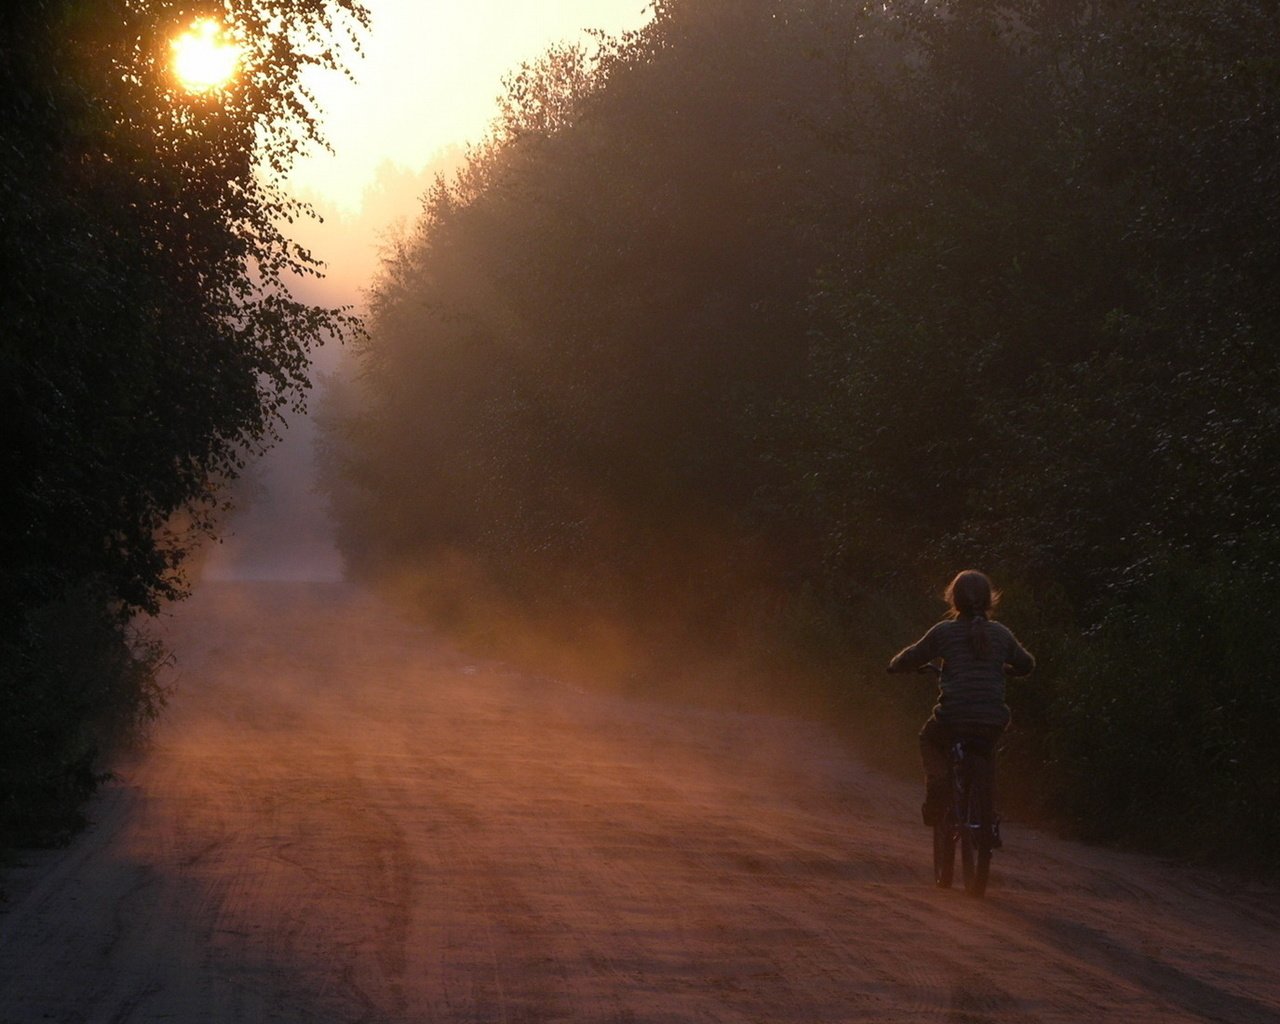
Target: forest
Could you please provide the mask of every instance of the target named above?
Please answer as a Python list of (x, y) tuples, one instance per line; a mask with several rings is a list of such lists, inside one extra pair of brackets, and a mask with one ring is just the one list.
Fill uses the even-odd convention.
[(933, 697), (927, 684), (884, 677), (884, 662), (941, 615), (940, 589), (959, 568), (984, 568), (1005, 593), (999, 615), (1039, 657), (1038, 674), (1012, 691), (1001, 793), (1012, 812), (1089, 839), (1255, 869), (1280, 864), (1280, 690), (1266, 653), (1280, 606), (1280, 58), (1274, 44), (1276, 5), (1258, 0), (919, 0), (867, 5), (833, 0), (658, 0), (646, 28), (587, 47), (559, 46), (508, 76), (499, 120), (456, 177), (438, 179), (373, 284), (368, 337), (354, 343), (356, 368), (325, 402), (327, 483), (351, 574), (393, 591), (471, 643), (633, 692), (826, 716), (881, 763), (914, 771), (914, 734)]
[(187, 592), (183, 560), (217, 529), (230, 482), (275, 437), (283, 412), (303, 407), (314, 346), (359, 333), (350, 311), (312, 306), (293, 297), (290, 281), (320, 272), (319, 261), (285, 234), (288, 223), (308, 212), (281, 187), (282, 174), (302, 148), (323, 138), (298, 76), (306, 66), (337, 67), (333, 41), (358, 38), (369, 16), (354, 0), (237, 0), (229, 5), (243, 30), (246, 71), (234, 93), (205, 98), (184, 93), (167, 71), (171, 37), (208, 6), (167, 0), (27, 0), (0, 6), (0, 408), (4, 523), (0, 585), (0, 847), (65, 842), (83, 823), (82, 802), (102, 782), (114, 756), (138, 741), (166, 703), (159, 672), (169, 654), (137, 624)]

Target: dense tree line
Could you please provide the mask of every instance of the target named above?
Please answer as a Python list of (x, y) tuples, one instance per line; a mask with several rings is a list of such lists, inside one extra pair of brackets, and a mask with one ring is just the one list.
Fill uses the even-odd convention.
[[(0, 843), (55, 840), (75, 824), (78, 801), (96, 785), (106, 751), (154, 715), (165, 698), (154, 674), (165, 653), (133, 631), (133, 619), (183, 592), (180, 563), (199, 532), (208, 530), (224, 500), (219, 489), (268, 438), (282, 409), (302, 401), (311, 346), (356, 326), (347, 314), (299, 303), (289, 293), (290, 275), (316, 273), (319, 264), (282, 232), (282, 225), (306, 212), (277, 186), (298, 147), (319, 141), (315, 112), (297, 77), (307, 65), (336, 66), (332, 46), (368, 21), (362, 6), (350, 0), (194, 4), (159, 0), (23, 0), (0, 13), (0, 268), (0, 374), (5, 524), (0, 599)], [(228, 89), (201, 95), (185, 93), (169, 72), (170, 40), (198, 17), (213, 13), (235, 26), (243, 44), (242, 73)]]
[(1273, 49), (1274, 5), (1262, 2), (962, 0), (863, 5), (812, 0), (666, 0), (645, 29), (590, 50), (562, 47), (511, 76), (502, 118), (461, 175), (426, 194), (422, 218), (382, 269), (358, 381), (333, 414), (332, 450), (344, 473), (332, 483), (348, 560), (368, 577), (396, 578), (463, 625), (498, 607), (508, 642), (517, 620), (582, 652), (628, 633), (630, 669), (647, 664), (653, 684), (696, 685), (661, 653), (703, 648), (745, 655), (867, 732), (907, 726), (926, 697), (871, 673), (928, 623), (937, 589), (954, 570), (976, 563), (1005, 583), (1007, 618), (1042, 657), (1037, 683), (1017, 691), (1008, 778), (1031, 781), (1008, 796), (1090, 835), (1182, 852), (1275, 863), (1280, 825), (1268, 811), (1280, 797), (1280, 687), (1267, 667), (1280, 553), (1280, 316), (1280, 68)]

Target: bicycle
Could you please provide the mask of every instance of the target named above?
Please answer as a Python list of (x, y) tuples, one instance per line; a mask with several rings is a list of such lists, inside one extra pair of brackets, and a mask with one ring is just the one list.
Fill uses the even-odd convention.
[(962, 734), (953, 738), (949, 751), (951, 800), (935, 824), (933, 831), (933, 853), (935, 881), (940, 888), (950, 888), (953, 882), (956, 847), (960, 849), (964, 891), (975, 897), (983, 896), (987, 887), (992, 851), (999, 846), (999, 819), (994, 810), (994, 741), (988, 737), (967, 736)]

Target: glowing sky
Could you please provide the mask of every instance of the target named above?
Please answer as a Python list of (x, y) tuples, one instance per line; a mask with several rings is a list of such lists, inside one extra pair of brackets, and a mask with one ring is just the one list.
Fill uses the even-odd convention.
[(349, 59), (358, 82), (354, 85), (334, 73), (310, 81), (324, 110), (324, 126), (335, 154), (314, 153), (300, 160), (291, 178), (296, 188), (322, 196), (338, 206), (354, 209), (378, 165), (388, 160), (415, 171), (427, 165), (433, 156), (449, 145), (479, 140), (494, 115), (502, 77), (545, 51), (553, 43), (580, 39), (584, 29), (600, 29), (612, 34), (644, 24), (649, 18), (648, 0), (365, 0), (373, 15), (373, 30), (365, 41), (365, 57)]

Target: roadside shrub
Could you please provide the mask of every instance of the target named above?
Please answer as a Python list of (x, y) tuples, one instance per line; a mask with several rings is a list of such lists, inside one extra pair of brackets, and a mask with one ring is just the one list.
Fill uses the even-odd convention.
[(83, 824), (81, 804), (104, 778), (102, 766), (109, 757), (139, 742), (165, 702), (165, 692), (156, 676), (166, 657), (160, 645), (132, 631), (92, 587), (82, 587), (30, 613), (17, 637), (0, 648), (0, 810), (0, 847), (61, 845)]
[(1050, 784), (1059, 805), (1077, 831), (1085, 837), (1261, 867), (1280, 859), (1280, 823), (1273, 811), (1280, 802), (1280, 762), (1273, 753), (1280, 730), (1280, 684), (1265, 655), (1280, 607), (1273, 579), (1264, 562), (1220, 555), (1210, 560), (1174, 559), (1153, 572), (1138, 591), (1115, 604), (1092, 633), (1065, 650), (1054, 700)]

